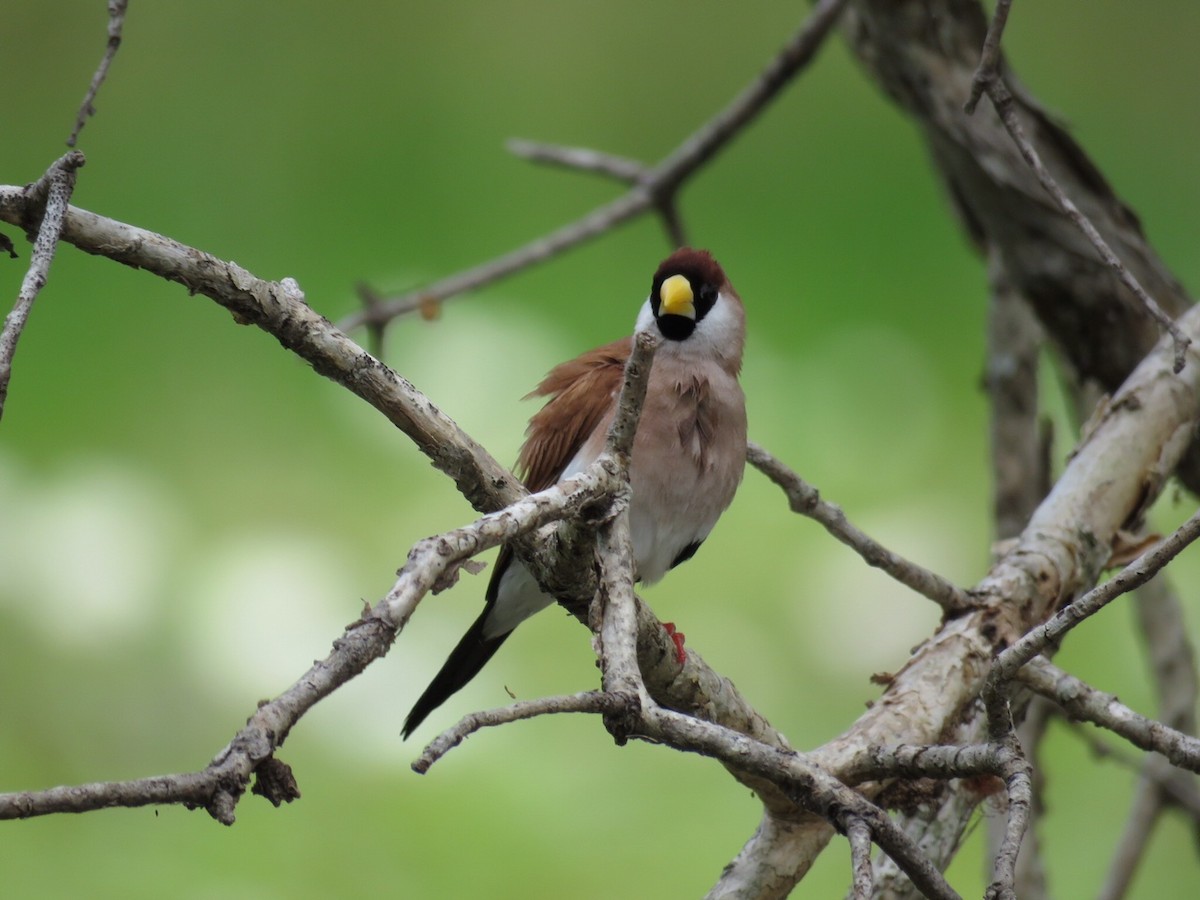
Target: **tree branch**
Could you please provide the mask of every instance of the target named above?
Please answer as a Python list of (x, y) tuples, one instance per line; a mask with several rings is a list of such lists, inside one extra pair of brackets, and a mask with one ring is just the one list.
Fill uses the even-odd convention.
[(575, 221), (506, 254), (396, 298), (375, 303), (343, 320), (340, 325), (346, 332), (362, 325), (384, 323), (429, 304), (491, 284), (610, 230), (650, 210), (674, 207), (674, 198), (686, 180), (731, 142), (813, 58), (849, 0), (820, 0), (806, 21), (752, 84), (740, 93), (728, 106), (690, 136), (658, 164), (647, 168), (629, 192)]
[(1190, 341), (1142, 286), (1104, 239), (1091, 221), (1070, 198), (1046, 168), (1033, 145), (1026, 136), (1015, 111), (1013, 96), (998, 75), (993, 72), (987, 79), (986, 89), (996, 111), (1026, 161), (1047, 193), (1051, 195), (1064, 213), (1088, 239), (1101, 257), (1150, 314), (1171, 337), (1174, 345), (1174, 371), (1179, 372), (1185, 364), (1185, 355)]
[[(444, 581), (446, 574), (474, 555), (528, 533), (549, 522), (578, 514), (585, 506), (610, 492), (617, 483), (615, 470), (598, 463), (588, 471), (541, 492), (523, 498), (503, 510), (485, 516), (471, 524), (416, 543), (390, 592), (339, 637), (327, 657), (317, 662), (282, 695), (259, 706), (246, 725), (204, 771), (139, 780), (0, 795), (0, 820), (65, 811), (77, 812), (106, 807), (174, 803), (205, 807), (220, 823), (233, 824), (235, 808), (253, 773), (272, 757), (299, 719), (312, 707), (388, 652), (397, 634), (404, 628), (420, 600)], [(267, 795), (276, 805), (294, 797)]]
[(1000, 654), (986, 682), (983, 694), (993, 726), (1007, 719), (1006, 709), (1013, 679), (1018, 671), (1052, 644), (1057, 644), (1068, 631), (1115, 599), (1149, 580), (1190, 543), (1200, 536), (1200, 512), (1197, 512), (1169, 537), (1155, 548), (1143, 554), (1116, 576), (1062, 609), (1050, 620), (1029, 632), (1017, 643)]
[(121, 43), (122, 33), (128, 0), (108, 0), (108, 11), (109, 15), (108, 36), (105, 52), (97, 69), (94, 74), (78, 112), (74, 126), (66, 142), (67, 147), (74, 148), (79, 135), (89, 118), (95, 114), (94, 101), (101, 86), (107, 76), (108, 70)]
[[(1085, 236), (1048, 195), (997, 116), (967, 115), (962, 104), (970, 94), (989, 23), (977, 0), (852, 0), (844, 21), (843, 34), (869, 74), (917, 125), (967, 235), (1002, 272), (1014, 291), (1030, 302), (1045, 330), (1081, 381), (1091, 381), (1112, 394), (1158, 340), (1162, 329)], [(1024, 129), (1047, 169), (1139, 282), (1171, 318), (1180, 316), (1192, 304), (1189, 296), (1146, 239), (1135, 213), (1116, 196), (1101, 172), (1062, 126), (1053, 120), (1018, 83), (1010, 65), (1005, 65), (1005, 76)], [(1200, 449), (1190, 449), (1179, 475), (1193, 491), (1200, 489)]]
[(22, 191), (22, 199), (30, 212), (31, 228), (36, 227), (32, 256), (13, 309), (6, 317), (0, 337), (0, 417), (3, 413), (12, 373), (12, 365), (18, 343), (35, 300), (48, 279), (50, 265), (54, 257), (63, 228), (78, 169), (84, 165), (85, 157), (78, 151), (71, 151), (56, 161), (39, 180)]
[(644, 179), (649, 169), (639, 161), (587, 148), (567, 147), (522, 139), (510, 139), (506, 145), (509, 152), (518, 157), (533, 162), (553, 165), (578, 171), (595, 173), (628, 184), (636, 184)]
[(974, 113), (977, 105), (990, 81), (998, 75), (1001, 58), (1000, 48), (1003, 33), (1011, 6), (1012, 0), (997, 0), (995, 11), (984, 42), (978, 66), (972, 78), (972, 84), (969, 97), (964, 106), (964, 110), (969, 116)]
[(792, 511), (816, 520), (834, 537), (858, 553), (869, 566), (880, 568), (901, 583), (940, 605), (947, 615), (956, 615), (976, 606), (964, 592), (940, 576), (894, 553), (875, 541), (848, 521), (840, 507), (822, 499), (819, 492), (760, 446), (752, 442), (748, 446), (747, 461), (785, 491)]
[(852, 818), (845, 829), (851, 850), (852, 882), (851, 896), (856, 900), (870, 900), (873, 881), (871, 858), (872, 841), (869, 826), (860, 818)]
[(1157, 303), (1145, 290), (1104, 239), (1088, 217), (1081, 211), (1057, 182), (1043, 163), (1038, 152), (1026, 135), (1016, 112), (1014, 100), (1000, 72), (1000, 45), (1012, 0), (998, 0), (995, 13), (985, 38), (979, 64), (972, 78), (971, 91), (963, 110), (969, 115), (973, 114), (982, 93), (987, 93), (1006, 130), (1045, 190), (1089, 241), (1141, 304), (1172, 338), (1175, 350), (1175, 371), (1182, 369), (1189, 341)]
[[(364, 399), (413, 440), (440, 470), (451, 476), (469, 502), (479, 511), (497, 510), (526, 493), (514, 477), (408, 381), (369, 354), (309, 307), (297, 284), (289, 278), (277, 283), (261, 279), (239, 266), (149, 231), (69, 206), (61, 238), (88, 253), (97, 254), (185, 286), (192, 293), (202, 293), (230, 311), (239, 324), (253, 324), (275, 337), (285, 348), (297, 354), (319, 372)], [(0, 186), (0, 219), (29, 230), (37, 224), (38, 205), (18, 187)]]
[(1097, 690), (1039, 657), (1025, 665), (1017, 674), (1021, 681), (1033, 690), (1062, 707), (1073, 719), (1087, 721), (1113, 732), (1141, 749), (1160, 753), (1173, 764), (1200, 773), (1200, 740), (1135, 712), (1120, 702), (1116, 696)]
[[(239, 322), (256, 324), (325, 375), (372, 404), (413, 439), (435, 464), (454, 478), (460, 489), (477, 508), (498, 510), (526, 496), (516, 480), (411, 384), (368, 354), (307, 306), (298, 287), (290, 280), (264, 282), (242, 268), (165, 237), (71, 207), (67, 214), (62, 238), (83, 249), (150, 272), (204, 294), (230, 310)], [(651, 611), (638, 603), (639, 661), (653, 696), (673, 708), (712, 718), (782, 747), (787, 743), (739, 694), (731, 682), (711, 670), (696, 651), (691, 652), (682, 667), (674, 659), (674, 646)], [(552, 536), (532, 542), (513, 541), (519, 552), (527, 555), (537, 577), (578, 616), (586, 621), (586, 607), (594, 593), (594, 573), (580, 562), (584, 547), (576, 537), (593, 526), (565, 523)], [(382, 636), (351, 631), (341, 642), (352, 649), (355, 662), (335, 655), (297, 682), (304, 685), (319, 670), (325, 693), (305, 696), (304, 709), (384, 653), (395, 634), (387, 628)], [(35, 208), (18, 188), (0, 186), (0, 219), (30, 229)], [(409, 585), (398, 585), (385, 600), (380, 615), (402, 624), (420, 593)], [(243, 766), (247, 773), (260, 759)]]
[(486, 727), (493, 727), (540, 716), (564, 713), (585, 713), (606, 715), (618, 712), (623, 705), (620, 699), (603, 691), (587, 691), (572, 695), (550, 697), (518, 702), (502, 708), (470, 713), (430, 742), (412, 764), (412, 769), (419, 774), (426, 774), (433, 765), (472, 734)]

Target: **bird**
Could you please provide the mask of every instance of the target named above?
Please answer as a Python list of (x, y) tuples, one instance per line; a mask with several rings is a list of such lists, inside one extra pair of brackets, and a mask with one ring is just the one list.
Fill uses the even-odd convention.
[[(708, 251), (683, 246), (659, 264), (634, 329), (660, 337), (631, 454), (629, 518), (636, 579), (650, 585), (693, 556), (732, 501), (743, 474), (747, 450), (747, 421), (744, 396), (739, 380), (746, 332), (744, 305), (719, 264)], [(584, 471), (603, 452), (633, 341), (632, 335), (586, 352), (553, 368), (528, 396), (549, 398), (530, 420), (515, 468), (527, 489), (534, 493)], [(485, 596), (486, 605), (407, 716), (401, 732), (406, 740), (429, 715), (474, 678), (521, 622), (554, 602), (507, 544), (501, 548)], [(683, 662), (682, 635), (667, 626)]]

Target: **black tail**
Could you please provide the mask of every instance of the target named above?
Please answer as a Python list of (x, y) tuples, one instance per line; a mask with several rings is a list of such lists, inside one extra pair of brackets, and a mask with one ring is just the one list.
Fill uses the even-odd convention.
[(406, 740), (428, 715), (468, 683), (482, 668), (495, 653), (511, 632), (492, 638), (484, 638), (484, 622), (491, 610), (490, 602), (482, 614), (465, 634), (433, 680), (418, 700), (406, 718), (402, 730), (403, 736)]

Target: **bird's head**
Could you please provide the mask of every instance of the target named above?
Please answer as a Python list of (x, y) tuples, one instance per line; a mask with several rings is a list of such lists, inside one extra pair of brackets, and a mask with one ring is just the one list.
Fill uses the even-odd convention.
[(674, 252), (660, 264), (653, 278), (650, 294), (639, 315), (637, 330), (656, 332), (664, 338), (666, 347), (673, 345), (712, 355), (729, 363), (735, 372), (740, 365), (745, 327), (743, 306), (721, 267), (708, 251), (684, 247)]

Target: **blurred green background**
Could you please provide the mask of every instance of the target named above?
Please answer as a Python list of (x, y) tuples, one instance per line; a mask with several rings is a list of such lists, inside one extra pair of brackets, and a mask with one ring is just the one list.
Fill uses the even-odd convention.
[[(206, 300), (145, 274), (62, 247), (21, 344), (0, 438), (0, 791), (201, 768), (262, 699), (288, 686), (368, 601), (384, 594), (412, 541), (474, 518), (451, 484), (372, 410)], [(475, 3), (133, 2), (120, 51), (85, 132), (76, 205), (166, 234), (272, 278), (297, 277), (313, 307), (335, 320), (356, 308), (356, 281), (398, 292), (508, 250), (614, 197), (613, 184), (521, 163), (502, 149), (510, 136), (586, 146), (655, 161), (751, 80), (806, 14), (805, 3)], [(481, 676), (405, 744), (397, 737), (403, 715), (479, 607), (486, 574), (426, 603), (389, 657), (302, 720), (280, 755), (295, 768), (304, 798), (283, 810), (247, 797), (231, 830), (176, 807), (4, 823), (0, 867), (5, 896), (272, 898), (389, 893), (415, 897), (698, 897), (756, 827), (759, 805), (716, 764), (639, 744), (617, 749), (594, 719), (546, 719), (476, 736), (422, 779), (408, 769), (421, 743), (468, 710), (595, 685), (587, 632), (555, 611), (526, 624)], [(694, 243), (714, 249), (745, 299), (751, 324), (744, 376), (754, 438), (785, 459), (884, 543), (968, 585), (986, 570), (990, 537), (982, 368), (984, 273), (951, 220), (913, 128), (875, 92), (835, 39), (808, 73), (685, 190), (683, 209)], [(738, 499), (698, 558), (645, 595), (800, 748), (817, 746), (846, 728), (878, 691), (868, 675), (897, 668), (937, 621), (932, 607), (866, 567), (749, 471)], [(1200, 284), (1200, 180), (1196, 176), (1199, 5), (1048, 1), (1016, 7), (1005, 42), (1016, 69), (1047, 106), (1063, 113), (1186, 285)], [(390, 330), (385, 357), (504, 462), (513, 461), (531, 406), (518, 400), (557, 361), (628, 332), (666, 242), (657, 222), (645, 219), (476, 295), (452, 301), (436, 323), (405, 319)], [(32, 182), (59, 153), (104, 44), (103, 2), (9, 2), (0, 29), (4, 99), (0, 183)], [(1046, 746), (1052, 815), (1044, 834), (1056, 897), (1094, 896), (1136, 775), (1113, 761), (1092, 761), (1082, 741), (1059, 725)], [(1059, 660), (1147, 713), (1155, 706), (1123, 603), (1073, 635)], [(1170, 817), (1134, 885), (1138, 897), (1189, 896), (1200, 873), (1187, 827)], [(848, 882), (845, 843), (836, 841), (797, 894), (841, 897)], [(950, 874), (964, 895), (981, 893), (980, 829)], [(15, 297), (29, 249), (19, 241), (23, 260), (0, 264), (6, 296)], [(1192, 553), (1178, 562), (1194, 620), (1198, 569)], [(1191, 499), (1171, 498), (1159, 514), (1165, 526), (1187, 514)]]

